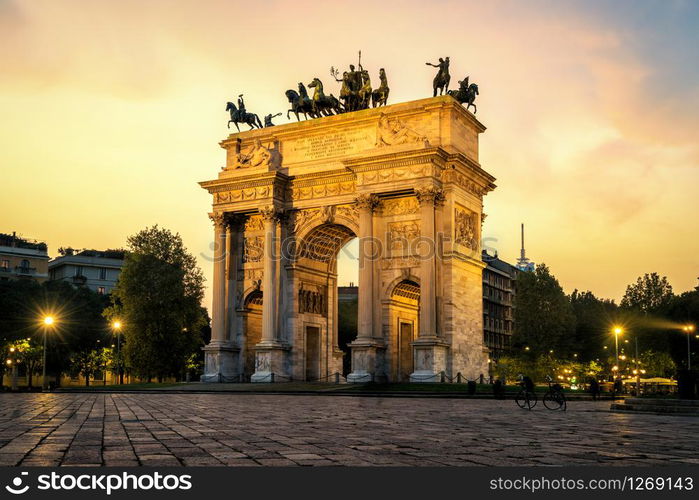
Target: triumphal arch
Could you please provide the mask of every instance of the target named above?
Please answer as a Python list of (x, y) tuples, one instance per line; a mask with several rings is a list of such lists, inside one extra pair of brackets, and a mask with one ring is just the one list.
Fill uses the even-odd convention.
[(358, 318), (357, 337), (351, 344), (351, 373), (347, 374), (348, 382), (399, 381), (433, 382), (460, 373), (469, 380), (488, 373), (487, 352), (483, 342), (481, 237), (484, 195), (494, 188), (494, 178), (481, 168), (478, 159), (478, 138), (486, 128), (454, 99), (447, 95), (233, 134), (219, 144), (226, 150), (226, 163), (215, 180), (200, 183), (213, 197), (212, 218), (216, 242), (213, 280), (212, 339), (205, 349), (205, 381), (245, 381), (330, 380), (342, 370), (343, 353), (338, 344), (337, 254), (352, 238), (359, 238)]

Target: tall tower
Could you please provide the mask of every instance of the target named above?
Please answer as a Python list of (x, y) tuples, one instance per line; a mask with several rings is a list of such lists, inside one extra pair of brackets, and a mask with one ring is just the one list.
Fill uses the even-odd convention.
[(522, 222), (521, 227), (521, 245), (520, 256), (517, 260), (517, 264), (516, 267), (521, 271), (534, 271), (535, 267), (535, 263), (530, 261), (526, 256), (524, 238), (524, 225)]

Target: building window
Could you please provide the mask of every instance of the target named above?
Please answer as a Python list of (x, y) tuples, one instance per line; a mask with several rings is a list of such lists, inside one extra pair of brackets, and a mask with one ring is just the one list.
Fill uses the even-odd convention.
[(105, 294), (105, 287), (101, 286), (99, 288), (98, 286), (97, 292), (98, 294), (103, 295)]
[(30, 266), (30, 261), (25, 259), (21, 261), (21, 266), (19, 266), (23, 269), (28, 269)]
[(7, 271), (8, 270), (9, 270), (10, 265), (10, 261), (8, 260), (4, 260), (1, 262), (0, 269)]
[(75, 276), (83, 276), (83, 267), (81, 266), (76, 266), (75, 271)]
[(102, 280), (106, 280), (107, 276), (107, 269), (105, 268), (100, 268), (99, 271), (99, 279)]

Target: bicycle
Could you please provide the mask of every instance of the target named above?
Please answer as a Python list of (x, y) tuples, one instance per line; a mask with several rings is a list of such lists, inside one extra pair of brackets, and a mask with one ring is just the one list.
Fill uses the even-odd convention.
[(520, 373), (519, 378), (521, 388), (515, 398), (516, 404), (521, 408), (530, 410), (536, 406), (538, 399), (534, 391), (533, 383), (529, 377), (523, 377)]
[(552, 385), (553, 379), (549, 376), (547, 376), (547, 380), (549, 388), (543, 398), (543, 402), (545, 407), (550, 410), (557, 410), (566, 411), (567, 407), (567, 402), (561, 385), (557, 383)]

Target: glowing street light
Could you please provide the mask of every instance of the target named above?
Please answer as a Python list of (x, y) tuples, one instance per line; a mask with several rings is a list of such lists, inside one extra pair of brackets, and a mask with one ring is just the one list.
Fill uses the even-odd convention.
[(687, 352), (688, 360), (687, 358), (688, 364), (688, 370), (691, 370), (691, 357), (690, 338), (695, 329), (694, 325), (689, 324), (684, 326), (683, 329), (687, 335)]
[(123, 384), (123, 380), (121, 370), (120, 345), (120, 339), (122, 323), (118, 320), (112, 321), (112, 325), (113, 330), (117, 332), (117, 377), (119, 381), (119, 384)]
[(615, 339), (616, 360), (620, 359), (619, 358), (618, 343), (618, 337), (623, 334), (623, 329), (619, 326), (613, 327), (613, 331)]
[(55, 323), (55, 318), (50, 315), (46, 315), (42, 321), (44, 326), (43, 331), (43, 357), (42, 380), (42, 390), (46, 390), (48, 386), (46, 378), (46, 363), (47, 341), (47, 330), (52, 327)]

